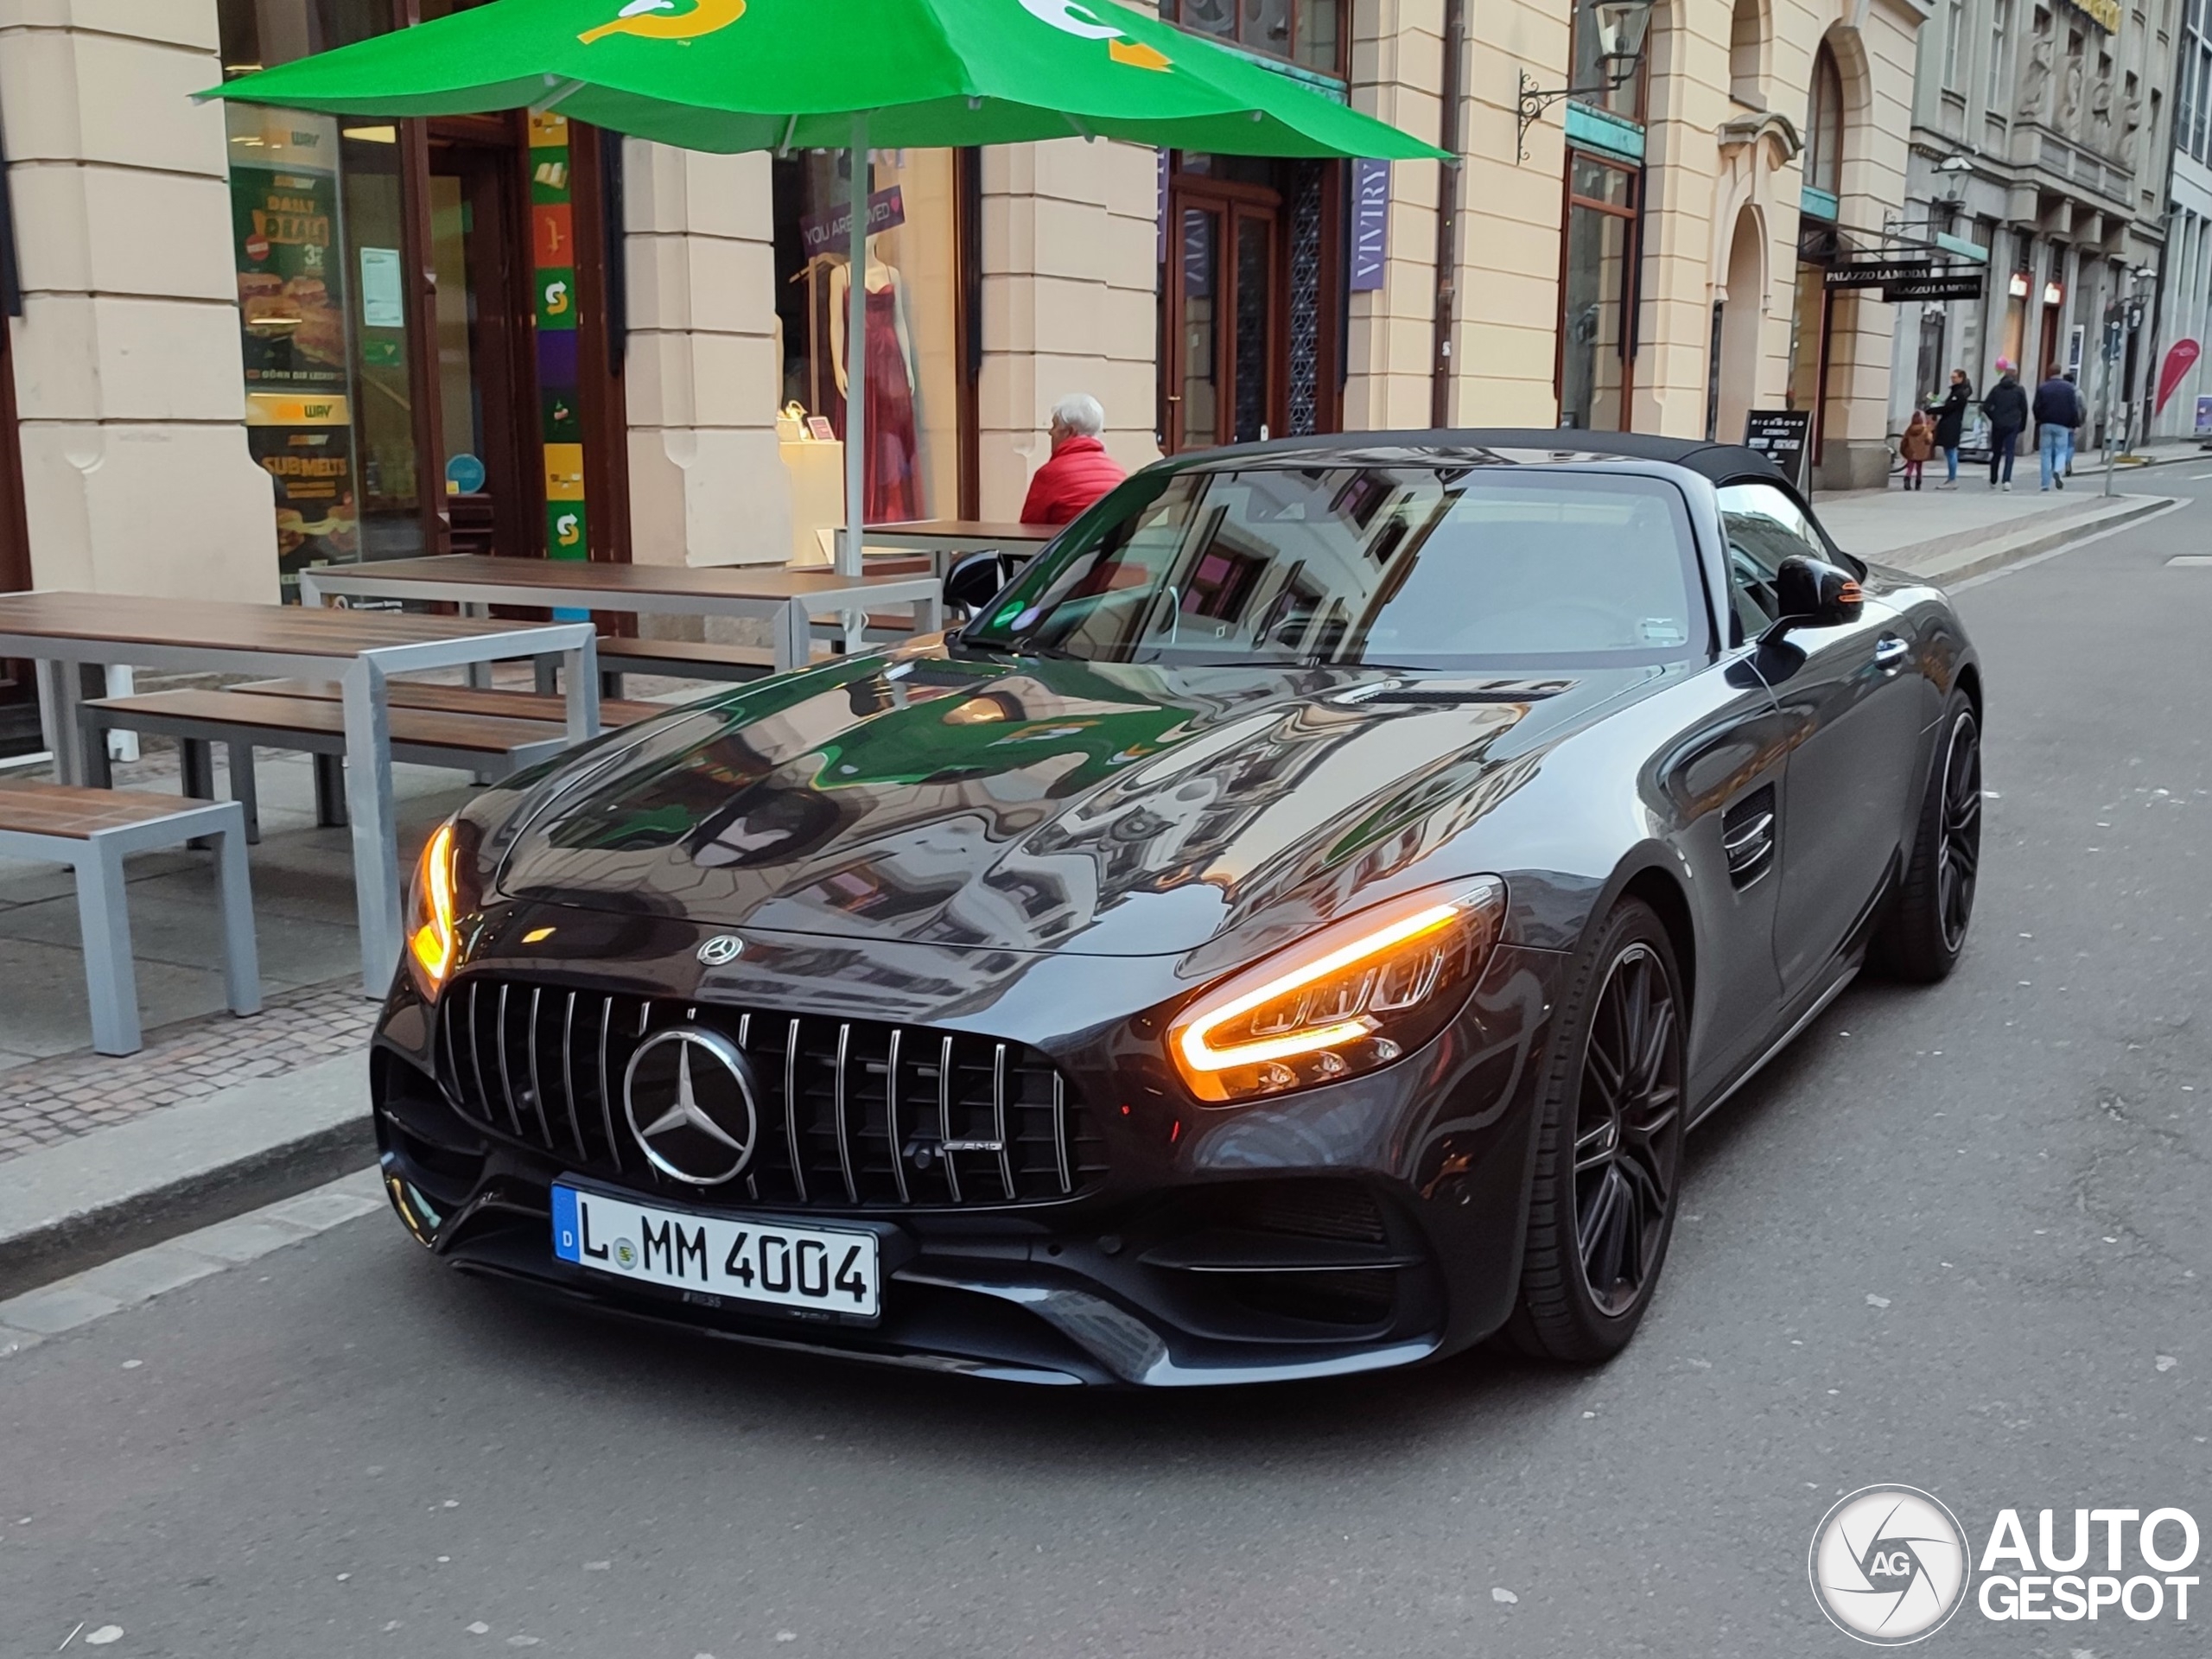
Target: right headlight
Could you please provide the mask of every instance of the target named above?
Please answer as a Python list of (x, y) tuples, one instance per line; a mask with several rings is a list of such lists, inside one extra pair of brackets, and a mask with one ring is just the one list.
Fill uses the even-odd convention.
[(1460, 1008), (1498, 932), (1506, 902), (1503, 883), (1496, 876), (1483, 876), (1402, 896), (1336, 923), (1201, 993), (1175, 1020), (1169, 1032), (1170, 1052), (1185, 1082), (1198, 1099), (1213, 1104), (1239, 1102), (1342, 1079), (1385, 1065), (1429, 1041)]

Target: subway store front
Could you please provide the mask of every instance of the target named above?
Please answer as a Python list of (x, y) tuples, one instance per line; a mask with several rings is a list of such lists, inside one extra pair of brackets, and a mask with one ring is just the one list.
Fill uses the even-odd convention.
[[(620, 141), (550, 112), (384, 122), (228, 105), (229, 177), (249, 448), (272, 480), (277, 550), (285, 598), (296, 599), (298, 571), (317, 565), (454, 551), (601, 560), (626, 558), (620, 362)], [(243, 74), (462, 8), (455, 0), (219, 0), (226, 77)]]

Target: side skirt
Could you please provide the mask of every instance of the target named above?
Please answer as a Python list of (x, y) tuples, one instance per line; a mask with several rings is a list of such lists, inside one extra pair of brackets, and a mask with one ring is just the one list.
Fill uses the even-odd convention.
[(1739, 1074), (1697, 1111), (1686, 1128), (1692, 1130), (1711, 1116), (1777, 1056), (1834, 1001), (1857, 976), (1863, 963), (1854, 960), (1847, 965), (1775, 1042), (1764, 1051)]

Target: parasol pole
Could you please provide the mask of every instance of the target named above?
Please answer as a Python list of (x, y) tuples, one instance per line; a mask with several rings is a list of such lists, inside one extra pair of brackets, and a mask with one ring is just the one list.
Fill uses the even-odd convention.
[(867, 112), (854, 116), (850, 154), (846, 403), (844, 446), (846, 533), (838, 547), (837, 574), (854, 577), (861, 575), (866, 445), (865, 385), (867, 351), (866, 251), (869, 204), (869, 176)]

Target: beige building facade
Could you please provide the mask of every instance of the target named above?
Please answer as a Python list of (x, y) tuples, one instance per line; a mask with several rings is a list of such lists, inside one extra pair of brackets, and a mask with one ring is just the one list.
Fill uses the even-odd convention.
[(1919, 5), (1913, 0), (1657, 0), (1639, 65), (1605, 61), (1588, 0), (1170, 0), (1165, 15), (1426, 138), (1455, 133), (1461, 165), (1254, 162), (1077, 139), (975, 152), (880, 152), (873, 160), (866, 336), (845, 340), (842, 162), (833, 155), (702, 156), (570, 127), (557, 116), (381, 124), (194, 105), (187, 94), (232, 75), (436, 14), (455, 0), (0, 0), (0, 110), (19, 307), (6, 326), (11, 465), (0, 478), (0, 583), (276, 601), (303, 564), (458, 549), (669, 563), (730, 563), (817, 557), (834, 519), (846, 363), (857, 349), (869, 363), (869, 518), (1015, 516), (1060, 394), (1090, 391), (1108, 410), (1107, 448), (1127, 467), (1206, 443), (1320, 430), (1507, 424), (1739, 437), (1750, 410), (1809, 409), (1821, 486), (1878, 483), (1886, 467), (1891, 308), (1821, 281), (1839, 246), (1876, 244), (1903, 200)]

